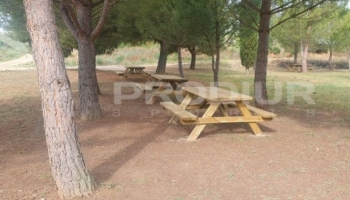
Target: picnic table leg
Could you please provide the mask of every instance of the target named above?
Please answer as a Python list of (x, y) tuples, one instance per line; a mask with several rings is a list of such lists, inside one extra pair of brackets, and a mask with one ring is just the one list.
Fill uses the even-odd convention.
[[(192, 131), (188, 138), (186, 139), (189, 141), (193, 141), (197, 139), (206, 125), (196, 125), (196, 126)], [(212, 117), (215, 112), (219, 107), (221, 103), (211, 103), (210, 105), (203, 115), (202, 118), (207, 118)]]
[[(155, 101), (154, 92), (153, 90), (151, 91), (152, 93), (150, 98), (147, 103), (148, 104), (153, 104)], [(154, 91), (160, 91), (164, 90), (167, 84), (166, 82), (162, 82), (160, 86)], [(155, 81), (152, 85), (152, 89), (153, 89), (153, 87), (156, 83)]]
[[(244, 116), (252, 116), (252, 115), (246, 106), (242, 101), (238, 101), (236, 102), (237, 106), (243, 115)], [(257, 123), (248, 123), (250, 127), (255, 135), (262, 135), (262, 132), (260, 128)]]
[(175, 90), (177, 89), (177, 85), (176, 82), (172, 82), (171, 80), (170, 84), (174, 91)]
[(225, 104), (226, 105), (222, 104), (221, 104), (219, 108), (219, 110), (222, 114), (223, 116), (228, 117), (229, 117), (228, 108), (229, 107)]
[[(192, 94), (188, 93), (180, 105), (181, 108), (186, 109), (189, 104), (192, 100), (193, 96)], [(170, 123), (176, 123), (178, 121), (178, 117), (175, 115), (173, 115), (169, 122)]]
[(130, 73), (130, 69), (126, 68), (128, 69), (125, 69), (124, 76), (124, 78), (127, 78), (129, 73)]

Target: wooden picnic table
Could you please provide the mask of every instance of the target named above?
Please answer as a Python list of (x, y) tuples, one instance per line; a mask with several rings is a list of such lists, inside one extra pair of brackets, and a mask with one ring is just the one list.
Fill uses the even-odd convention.
[(146, 68), (145, 67), (139, 66), (125, 66), (124, 77), (125, 78), (130, 77), (128, 76), (136, 74), (139, 75), (144, 75), (144, 71), (142, 71)]
[[(302, 70), (302, 65), (300, 64), (291, 64), (287, 66), (286, 69), (289, 73), (289, 71), (296, 72), (301, 72)], [(309, 70), (313, 70), (313, 67), (311, 65), (307, 65), (307, 69)]]
[[(244, 101), (251, 101), (253, 98), (249, 96), (224, 89), (215, 87), (183, 87), (182, 90), (187, 94), (180, 105), (178, 105), (172, 102), (161, 102), (160, 105), (165, 109), (169, 110), (173, 115), (169, 122), (175, 123), (179, 121), (181, 124), (188, 125), (195, 125), (195, 127), (190, 134), (187, 140), (192, 141), (197, 139), (207, 124), (234, 123), (248, 123), (252, 131), (256, 135), (262, 135), (262, 132), (257, 122), (269, 121), (276, 117), (276, 114), (250, 106), (244, 103)], [(188, 109), (192, 106), (193, 101), (200, 108), (206, 109), (203, 115), (200, 117), (191, 113)], [(242, 114), (238, 116), (229, 116), (229, 106), (236, 106)], [(218, 109), (222, 115), (221, 117), (214, 117), (213, 115)], [(254, 115), (250, 112), (254, 112)]]
[(148, 83), (146, 83), (144, 90), (150, 94), (146, 95), (149, 96), (149, 100), (148, 100), (147, 104), (153, 104), (155, 100), (154, 96), (159, 96), (163, 94), (167, 95), (176, 91), (177, 90), (179, 90), (179, 86), (180, 84), (188, 81), (188, 79), (173, 75), (155, 74), (150, 74), (149, 76), (151, 77), (152, 81)]
[(139, 66), (125, 66), (126, 70), (125, 68), (124, 76), (125, 78), (132, 74), (137, 74), (142, 75), (144, 74), (143, 69), (144, 71), (145, 67)]

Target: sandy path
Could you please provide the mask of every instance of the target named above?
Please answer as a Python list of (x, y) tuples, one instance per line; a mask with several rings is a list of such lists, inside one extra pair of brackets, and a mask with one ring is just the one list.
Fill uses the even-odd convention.
[(17, 66), (32, 62), (33, 62), (33, 56), (31, 54), (27, 54), (17, 59), (12, 60), (4, 62), (1, 62), (0, 64), (0, 68), (5, 68)]

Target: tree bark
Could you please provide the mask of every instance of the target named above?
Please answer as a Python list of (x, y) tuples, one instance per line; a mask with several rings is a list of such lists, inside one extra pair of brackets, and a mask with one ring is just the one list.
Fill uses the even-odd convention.
[(27, 17), (27, 29), (30, 34), (34, 57), (37, 66), (38, 74), (38, 80), (40, 88), (46, 140), (48, 149), (48, 154), (53, 178), (56, 184), (59, 196), (63, 199), (69, 199), (75, 197), (89, 196), (95, 187), (92, 179), (89, 174), (82, 155), (77, 135), (76, 125), (74, 121), (74, 105), (69, 82), (68, 76), (65, 69), (63, 53), (59, 42), (57, 26), (56, 27), (54, 13), (51, 6), (51, 1), (43, 0), (24, 0), (24, 4)]
[(330, 46), (330, 48), (329, 52), (330, 50), (329, 55), (329, 70), (333, 70), (334, 69), (332, 57), (333, 53), (333, 49), (331, 44)]
[(271, 8), (271, 0), (263, 0), (261, 9), (259, 25), (259, 32), (258, 51), (256, 65), (254, 83), (255, 99), (255, 103), (256, 107), (267, 110), (268, 108), (268, 97), (266, 85), (267, 64), (268, 62), (268, 51), (269, 31), (269, 27), (271, 15), (270, 6)]
[(309, 42), (307, 41), (303, 42), (305, 43), (301, 43), (301, 57), (302, 71), (303, 73), (307, 73), (308, 72), (307, 65), (308, 52)]
[(215, 23), (215, 53), (216, 55), (215, 62), (213, 70), (214, 76), (214, 86), (217, 87), (219, 86), (219, 75), (220, 57), (220, 36), (219, 23), (217, 20)]
[(98, 96), (98, 88), (96, 87), (97, 83), (96, 70), (95, 60), (94, 45), (90, 39), (84, 40), (78, 40), (79, 64), (79, 96), (80, 100), (81, 120), (91, 120), (99, 118), (102, 116), (102, 110), (101, 112)]
[(168, 50), (168, 45), (166, 41), (160, 41), (160, 53), (157, 67), (156, 72), (158, 74), (160, 74), (165, 73), (166, 69), (167, 58)]
[(74, 7), (68, 1), (60, 0), (62, 17), (65, 23), (78, 42), (79, 68), (79, 83), (80, 103), (81, 119), (83, 120), (100, 118), (103, 115), (99, 103), (98, 94), (101, 94), (98, 84), (96, 73), (95, 50), (94, 41), (101, 31), (103, 26), (104, 26), (109, 8), (109, 0), (104, 0), (102, 15), (94, 30), (92, 24), (92, 11), (93, 5), (91, 0), (74, 1)]
[(102, 112), (100, 107), (98, 95), (100, 91), (98, 85), (96, 73), (96, 59), (94, 43), (91, 37), (91, 32), (93, 31), (92, 24), (92, 0), (83, 0), (83, 2), (77, 3), (76, 9), (77, 13), (77, 18), (80, 26), (84, 34), (79, 34), (78, 39), (79, 68), (79, 84), (80, 102), (81, 120), (91, 120), (100, 118), (102, 116)]
[(347, 56), (348, 60), (348, 64), (349, 74), (350, 72), (350, 52), (348, 52), (348, 58)]
[(298, 59), (297, 61), (298, 55), (298, 45), (299, 47), (298, 42), (294, 42), (294, 64), (297, 64)]
[(196, 64), (196, 56), (197, 54), (195, 45), (192, 45), (186, 48), (189, 50), (189, 51), (191, 55), (190, 69), (193, 70), (195, 70)]
[(212, 69), (213, 73), (214, 87), (218, 87), (219, 86), (218, 81), (218, 71), (216, 69), (216, 59), (215, 54), (212, 54)]
[(181, 77), (184, 77), (183, 67), (182, 63), (182, 59), (181, 46), (178, 45), (177, 47), (178, 59), (179, 74)]

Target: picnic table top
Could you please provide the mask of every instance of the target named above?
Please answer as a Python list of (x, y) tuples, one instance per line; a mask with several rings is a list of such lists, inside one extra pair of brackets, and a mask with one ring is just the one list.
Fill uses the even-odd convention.
[(228, 90), (222, 88), (214, 87), (183, 87), (182, 90), (195, 95), (206, 99), (210, 101), (221, 102), (244, 101), (249, 101), (253, 99), (253, 97)]
[(125, 68), (130, 69), (145, 69), (145, 67), (141, 66), (125, 66)]
[(188, 81), (188, 79), (180, 77), (180, 76), (171, 75), (151, 74), (151, 76), (159, 81), (169, 81), (184, 82)]

